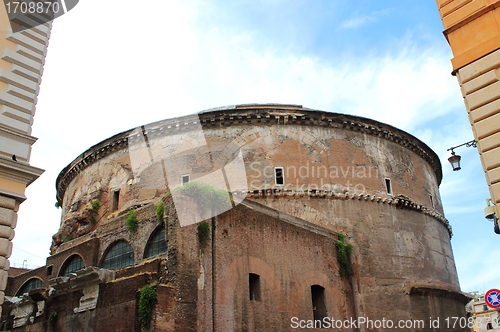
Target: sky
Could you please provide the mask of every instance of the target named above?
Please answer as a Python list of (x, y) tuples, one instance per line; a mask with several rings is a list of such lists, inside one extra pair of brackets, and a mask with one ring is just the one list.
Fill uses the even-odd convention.
[(447, 160), (450, 155), (446, 149), (474, 139), (456, 78), (451, 75), (451, 50), (442, 33), (443, 28), (435, 1), (425, 0), (344, 1), (340, 0), (255, 0), (251, 1), (153, 0), (142, 2), (123, 0), (85, 0), (53, 23), (32, 135), (39, 139), (33, 146), (30, 164), (45, 169), (45, 173), (26, 190), (27, 201), (21, 205), (10, 265), (34, 267), (45, 265), (52, 237), (58, 230), (62, 211), (55, 208), (55, 180), (62, 169), (89, 147), (115, 134), (147, 123), (221, 106), (250, 103), (273, 103), (298, 104), (308, 108), (367, 117), (395, 126), (417, 137), (431, 147), (442, 160), (443, 178), (440, 188), (445, 214), (453, 228), (452, 246), (462, 291), (486, 291), (500, 286), (496, 264), (500, 255), (499, 236), (493, 233), (493, 224), (485, 219), (483, 211), (489, 194), (477, 149), (462, 147), (454, 151), (462, 156), (462, 171), (453, 172)]

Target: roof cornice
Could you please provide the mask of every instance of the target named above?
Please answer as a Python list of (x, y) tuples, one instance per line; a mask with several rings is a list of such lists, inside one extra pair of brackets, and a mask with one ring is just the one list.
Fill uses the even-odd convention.
[[(315, 126), (344, 129), (382, 138), (395, 143), (414, 152), (427, 162), (434, 171), (439, 185), (442, 179), (442, 172), (440, 160), (433, 150), (417, 138), (399, 129), (387, 124), (370, 119), (346, 114), (334, 113), (304, 108), (300, 105), (264, 104), (245, 104), (211, 109), (195, 114), (159, 121), (148, 125), (148, 135), (151, 139), (158, 135), (173, 135), (199, 128), (200, 124), (204, 128), (229, 127), (235, 125), (257, 125), (261, 126), (284, 125), (296, 125)], [(89, 148), (61, 171), (56, 181), (57, 199), (60, 203), (67, 187), (74, 177), (89, 165), (115, 151), (126, 149), (130, 140), (135, 138), (131, 135), (135, 129), (131, 129), (115, 135)]]

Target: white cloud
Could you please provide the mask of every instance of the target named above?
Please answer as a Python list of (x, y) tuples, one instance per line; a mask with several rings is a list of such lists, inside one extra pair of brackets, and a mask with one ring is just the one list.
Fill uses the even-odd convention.
[(360, 27), (377, 21), (390, 12), (389, 8), (384, 10), (376, 11), (371, 13), (367, 15), (363, 15), (353, 16), (341, 22), (339, 26), (336, 30), (349, 29), (355, 29)]

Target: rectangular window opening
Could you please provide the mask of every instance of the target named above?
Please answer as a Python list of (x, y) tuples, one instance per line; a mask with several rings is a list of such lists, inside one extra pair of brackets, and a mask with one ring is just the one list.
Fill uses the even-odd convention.
[(284, 184), (284, 168), (282, 167), (275, 167), (275, 182), (277, 186), (283, 186)]
[(117, 190), (113, 191), (113, 197), (111, 211), (113, 212), (118, 210), (119, 202), (120, 190)]
[(249, 287), (250, 301), (261, 301), (260, 292), (260, 276), (256, 274), (250, 273), (249, 276)]
[(52, 266), (47, 266), (47, 271), (46, 269), (47, 276), (53, 275), (52, 274), (53, 266), (51, 265)]
[(321, 286), (317, 285), (313, 285), (312, 287), (311, 285), (311, 291), (313, 311), (313, 317), (315, 321), (322, 321), (327, 315), (326, 305), (325, 298), (325, 289)]
[(190, 182), (190, 175), (182, 175), (181, 178), (181, 184), (184, 185)]
[(391, 179), (387, 178), (385, 178), (385, 182), (386, 188), (388, 194), (391, 195), (393, 194), (392, 189)]
[(431, 206), (433, 208), (435, 208), (433, 197), (432, 195), (429, 195)]

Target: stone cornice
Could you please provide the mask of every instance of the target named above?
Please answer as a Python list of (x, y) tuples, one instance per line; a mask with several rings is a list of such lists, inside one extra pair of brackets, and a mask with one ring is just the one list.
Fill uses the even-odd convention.
[[(438, 156), (423, 142), (411, 135), (401, 130), (381, 122), (361, 117), (343, 114), (326, 112), (304, 108), (299, 105), (287, 105), (265, 104), (259, 105), (249, 104), (247, 105), (237, 105), (207, 110), (200, 113), (171, 119), (164, 120), (147, 125), (147, 131), (149, 139), (161, 135), (173, 135), (188, 131), (199, 129), (201, 124), (202, 129), (222, 127), (254, 125), (261, 126), (288, 125), (316, 126), (342, 129), (363, 133), (373, 136), (379, 137), (397, 144), (416, 153), (433, 168), (439, 185), (442, 178), (442, 170)], [(56, 180), (57, 199), (61, 204), (66, 188), (76, 175), (90, 164), (116, 151), (127, 148), (129, 143), (133, 143), (136, 137), (140, 136), (139, 132), (132, 129), (113, 136), (91, 147), (63, 169)]]
[(44, 172), (44, 170), (19, 161), (17, 162), (0, 156), (0, 177), (1, 177), (18, 182), (25, 184), (27, 186), (31, 184), (35, 180)]
[(302, 190), (267, 188), (263, 188), (245, 191), (236, 191), (233, 194), (252, 199), (281, 198), (279, 197), (294, 198), (303, 198), (312, 199), (310, 198), (325, 199), (354, 200), (369, 202), (392, 205), (398, 208), (411, 210), (419, 212), (429, 216), (440, 222), (447, 230), (451, 239), (452, 235), (452, 228), (447, 219), (437, 211), (424, 205), (416, 203), (407, 197), (399, 196), (392, 196), (386, 197), (365, 193), (340, 193), (330, 190)]
[(26, 133), (6, 126), (2, 124), (0, 124), (0, 135), (16, 141), (32, 145), (38, 140), (34, 137)]
[(412, 286), (409, 291), (408, 294), (413, 296), (417, 295), (424, 296), (432, 296), (440, 298), (446, 298), (453, 299), (462, 303), (465, 305), (467, 303), (473, 298), (464, 293), (446, 289), (437, 288), (422, 286)]

